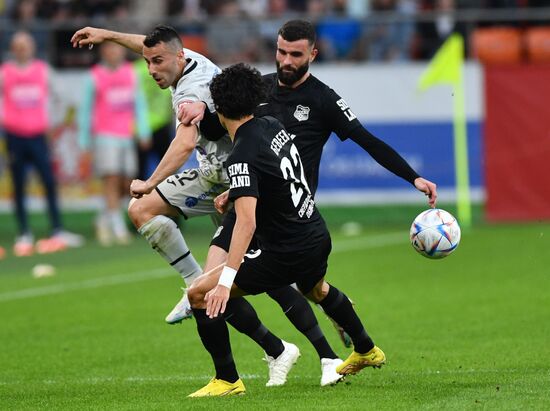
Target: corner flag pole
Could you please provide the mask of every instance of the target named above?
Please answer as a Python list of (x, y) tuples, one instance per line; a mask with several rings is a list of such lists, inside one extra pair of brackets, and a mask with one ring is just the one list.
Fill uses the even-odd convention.
[(456, 182), (457, 208), (458, 219), (463, 227), (471, 227), (471, 205), (469, 185), (469, 174), (465, 106), (463, 76), (463, 54), (464, 50), (463, 39), (459, 34), (455, 33), (450, 36), (436, 53), (419, 80), (418, 88), (423, 91), (437, 84), (452, 84), (453, 96), (453, 121), (454, 143), (455, 176)]
[(458, 219), (463, 227), (471, 227), (471, 202), (470, 195), (468, 149), (465, 108), (464, 89), (462, 78), (462, 66), (459, 67), (460, 75), (460, 83), (453, 86), (454, 101), (453, 99), (454, 111), (453, 119), (454, 141), (455, 175), (456, 183), (457, 209)]

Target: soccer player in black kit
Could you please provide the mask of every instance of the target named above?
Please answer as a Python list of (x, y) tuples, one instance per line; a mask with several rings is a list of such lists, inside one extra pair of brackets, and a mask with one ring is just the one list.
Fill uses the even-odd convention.
[[(297, 137), (293, 141), (300, 153), (306, 179), (311, 192), (314, 196), (317, 187), (319, 167), (322, 149), (332, 132), (336, 133), (341, 140), (351, 139), (365, 150), (379, 163), (393, 173), (409, 182), (426, 195), (430, 206), (435, 206), (437, 196), (435, 184), (419, 176), (396, 151), (367, 131), (361, 124), (344, 100), (333, 90), (309, 73), (309, 64), (315, 59), (317, 52), (315, 48), (315, 30), (311, 23), (301, 20), (288, 21), (280, 30), (277, 43), (277, 72), (263, 77), (268, 89), (268, 97), (255, 111), (256, 116), (269, 115), (275, 117), (283, 123), (287, 131)], [(215, 115), (204, 110), (204, 105), (200, 103), (186, 106), (186, 111), (179, 115), (183, 123), (201, 121), (201, 130), (208, 136), (215, 139), (225, 133)], [(230, 211), (227, 215), (211, 244), (211, 249), (228, 250), (236, 215)], [(278, 290), (272, 290), (268, 293), (283, 306), (296, 307), (304, 303), (303, 298), (290, 287), (284, 287)], [(370, 366), (371, 362), (368, 356), (352, 355), (337, 370), (343, 373), (353, 373), (366, 366)], [(318, 298), (322, 298), (328, 293), (327, 298), (342, 299), (324, 288)], [(220, 207), (225, 205), (228, 197), (222, 196), (216, 200)], [(310, 311), (304, 314), (314, 317)]]
[[(305, 174), (299, 151), (294, 143), (296, 137), (285, 130), (282, 124), (273, 117), (254, 117), (253, 112), (264, 96), (264, 84), (259, 72), (243, 64), (238, 64), (225, 69), (211, 81), (210, 90), (220, 121), (233, 141), (233, 149), (226, 163), (230, 180), (229, 201), (233, 202), (236, 218), (226, 265), (198, 278), (189, 290), (189, 296), (201, 340), (213, 359), (217, 375), (206, 386), (189, 396), (194, 397), (231, 395), (245, 393), (245, 387), (239, 377), (232, 357), (228, 330), (223, 315), (229, 298), (261, 293), (295, 283), (304, 295), (316, 302), (352, 336), (354, 347), (353, 355), (368, 357), (371, 366), (381, 366), (385, 361), (385, 355), (371, 340), (346, 296), (324, 280), (331, 247), (330, 235), (321, 216), (317, 210)], [(245, 254), (254, 235), (259, 249), (252, 254)], [(354, 365), (344, 363), (341, 372)]]

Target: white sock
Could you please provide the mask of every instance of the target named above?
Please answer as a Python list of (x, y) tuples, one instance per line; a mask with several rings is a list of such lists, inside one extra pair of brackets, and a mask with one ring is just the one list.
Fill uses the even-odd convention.
[(202, 270), (192, 255), (180, 231), (174, 221), (164, 215), (154, 217), (137, 230), (163, 258), (180, 273), (188, 287), (197, 277), (202, 274)]

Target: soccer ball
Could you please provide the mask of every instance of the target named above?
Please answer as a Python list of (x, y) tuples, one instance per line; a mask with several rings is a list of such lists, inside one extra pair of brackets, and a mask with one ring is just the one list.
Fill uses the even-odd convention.
[(441, 209), (429, 209), (419, 214), (414, 220), (411, 226), (410, 233), (410, 237), (411, 243), (415, 250), (425, 257), (432, 259), (440, 259), (445, 257), (452, 253), (457, 247), (460, 241), (461, 235), (461, 231), (456, 218), (446, 211)]

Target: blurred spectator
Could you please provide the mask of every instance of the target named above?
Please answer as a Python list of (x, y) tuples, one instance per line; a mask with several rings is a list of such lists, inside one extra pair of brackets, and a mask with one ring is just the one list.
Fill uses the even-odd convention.
[(202, 0), (168, 0), (167, 5), (167, 15), (173, 19), (179, 15), (185, 19), (192, 20), (201, 20), (205, 18), (207, 13)]
[(259, 53), (258, 34), (258, 26), (256, 21), (242, 18), (237, 0), (227, 0), (219, 3), (214, 17), (207, 26), (206, 36), (209, 58), (218, 63), (254, 62), (258, 60)]
[(295, 17), (295, 13), (289, 10), (287, 0), (269, 0), (267, 12), (268, 19), (262, 21), (258, 28), (260, 41), (259, 54), (258, 60), (268, 62), (273, 61), (274, 55), (274, 50), (276, 50), (276, 43), (279, 29), (285, 22)]
[(249, 17), (257, 18), (265, 17), (267, 13), (268, 7), (268, 0), (238, 0), (239, 7), (242, 12)]
[(323, 0), (308, 0), (306, 4), (306, 13), (309, 19), (314, 21), (328, 13), (327, 3)]
[(302, 13), (306, 11), (307, 9), (308, 0), (288, 0), (288, 5), (289, 11), (294, 12)]
[[(416, 11), (416, 2), (412, 0), (370, 0), (371, 12), (378, 13), (382, 13), (386, 21), (375, 23), (367, 23), (363, 41), (366, 45), (368, 60), (377, 62), (384, 61), (400, 61), (409, 59), (414, 29), (414, 24), (412, 18)], [(391, 16), (395, 16), (395, 20), (391, 20)]]
[(173, 126), (172, 119), (173, 115), (170, 90), (160, 88), (149, 74), (147, 66), (144, 59), (139, 59), (134, 62), (134, 66), (144, 95), (147, 102), (148, 123), (152, 134), (151, 145), (144, 148), (139, 145), (138, 158), (138, 179), (145, 180), (149, 177), (151, 172), (155, 167), (159, 160), (163, 157), (171, 142), (173, 134)]
[(11, 12), (11, 16), (12, 20), (22, 25), (27, 24), (32, 22), (36, 19), (37, 15), (37, 6), (35, 0), (21, 0), (14, 4)]
[[(416, 56), (421, 59), (430, 59), (450, 35), (455, 32), (460, 32), (464, 37), (466, 34), (465, 25), (458, 22), (455, 18), (454, 12), (456, 11), (455, 0), (435, 0), (434, 10), (437, 14), (433, 21), (424, 21), (417, 24), (417, 30), (418, 42), (416, 52)], [(467, 41), (464, 45), (467, 46)]]
[(6, 9), (10, 10), (9, 14), (12, 20), (21, 24), (28, 24), (37, 20), (52, 21), (67, 21), (74, 18), (99, 19), (122, 17), (127, 13), (129, 5), (129, 0), (22, 0), (20, 1), (7, 2)]
[(101, 179), (105, 208), (96, 218), (96, 232), (99, 242), (103, 245), (110, 245), (113, 240), (120, 244), (129, 243), (130, 237), (121, 207), (121, 200), (128, 195), (131, 180), (137, 176), (138, 171), (137, 154), (134, 139), (134, 126), (136, 126), (137, 136), (144, 149), (150, 142), (150, 131), (148, 124), (146, 104), (137, 75), (132, 66), (126, 59), (126, 50), (121, 46), (112, 42), (106, 42), (100, 45), (100, 62), (92, 67), (88, 81), (85, 86), (84, 97), (79, 114), (79, 143), (84, 152), (93, 151), (94, 170), (97, 176)]
[(44, 61), (35, 59), (35, 41), (28, 32), (19, 31), (13, 37), (9, 46), (14, 59), (0, 66), (0, 82), (2, 93), (2, 110), (0, 110), (0, 122), (5, 131), (9, 161), (14, 190), (15, 212), (19, 233), (14, 246), (14, 255), (19, 256), (28, 256), (34, 253), (34, 237), (29, 226), (25, 200), (26, 177), (29, 164), (35, 167), (45, 188), (51, 227), (51, 237), (38, 241), (36, 247), (40, 253), (58, 251), (67, 247), (76, 247), (82, 245), (84, 241), (81, 236), (63, 230), (57, 198), (56, 183), (53, 173), (46, 136), (50, 127), (48, 109), (49, 99), (53, 88), (50, 68)]
[(346, 6), (346, 13), (351, 17), (358, 18), (362, 18), (366, 17), (370, 9), (370, 0), (348, 0)]

